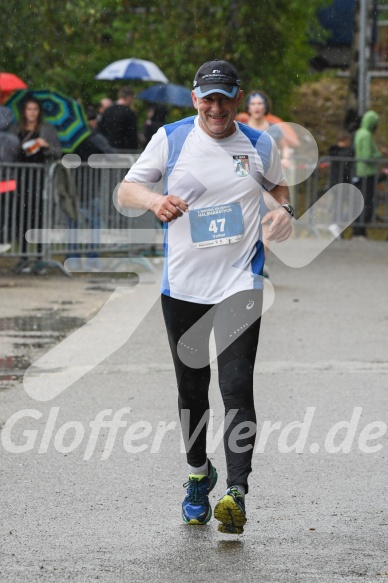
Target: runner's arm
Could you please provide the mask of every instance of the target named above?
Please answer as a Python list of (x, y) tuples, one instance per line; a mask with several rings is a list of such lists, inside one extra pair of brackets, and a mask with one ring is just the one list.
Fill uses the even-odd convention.
[(145, 185), (135, 182), (129, 182), (124, 179), (119, 188), (118, 193), (118, 202), (121, 207), (126, 208), (132, 208), (148, 210), (152, 211), (162, 222), (170, 222), (183, 214), (181, 212), (187, 212), (189, 206), (182, 199), (173, 195), (162, 195), (155, 192)]
[(144, 151), (130, 169), (119, 188), (118, 195), (118, 199), (119, 205), (125, 208), (132, 208), (148, 210), (152, 211), (162, 222), (169, 222), (180, 216), (188, 210), (187, 205), (182, 199), (172, 195), (162, 195), (152, 189), (160, 181), (165, 174), (168, 154), (168, 149), (166, 135), (164, 128), (160, 128), (154, 135)]

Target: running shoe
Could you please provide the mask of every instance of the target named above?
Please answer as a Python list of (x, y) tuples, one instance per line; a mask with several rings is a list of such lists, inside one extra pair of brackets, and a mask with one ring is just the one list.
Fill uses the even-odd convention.
[(214, 510), (214, 516), (220, 523), (218, 527), (219, 531), (226, 534), (243, 534), (243, 528), (247, 520), (245, 510), (245, 503), (244, 498), (237, 488), (232, 487), (227, 489), (226, 493), (218, 502)]
[(203, 477), (190, 474), (188, 482), (182, 485), (187, 489), (187, 494), (182, 504), (182, 518), (185, 523), (195, 525), (202, 525), (207, 523), (210, 519), (212, 515), (212, 510), (209, 501), (208, 496), (210, 492), (216, 484), (218, 475), (215, 467), (211, 463), (208, 459), (209, 469), (209, 475)]

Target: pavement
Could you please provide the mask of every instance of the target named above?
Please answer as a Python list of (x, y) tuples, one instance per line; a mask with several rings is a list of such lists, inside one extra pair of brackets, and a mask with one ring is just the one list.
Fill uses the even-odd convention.
[[(159, 260), (152, 275), (135, 266), (136, 275), (114, 278), (105, 274), (77, 275), (70, 279), (52, 272), (47, 276), (12, 276), (0, 265), (0, 424), (2, 428), (0, 495), (2, 506), (0, 529), (0, 583), (51, 582), (224, 582), (302, 583), (373, 582), (388, 580), (388, 510), (387, 506), (388, 406), (387, 324), (388, 242), (369, 241), (335, 241), (308, 265), (297, 269), (286, 266), (272, 253), (268, 261), (275, 299), (263, 318), (255, 378), (255, 397), (259, 437), (256, 443), (247, 504), (248, 521), (243, 536), (220, 535), (214, 519), (201, 528), (182, 524), (179, 511), (188, 474), (180, 441), (175, 380), (158, 298)], [(212, 507), (225, 489), (225, 465), (222, 443), (217, 443), (217, 431), (222, 421), (222, 406), (214, 363), (210, 394), (213, 424), (209, 438), (211, 460), (219, 472), (219, 481), (211, 495)]]

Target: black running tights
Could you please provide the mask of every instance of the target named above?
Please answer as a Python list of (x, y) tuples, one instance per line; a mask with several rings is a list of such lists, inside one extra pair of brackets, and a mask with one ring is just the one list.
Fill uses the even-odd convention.
[(252, 469), (251, 465), (256, 433), (256, 419), (253, 394), (253, 374), (259, 335), (262, 304), (262, 290), (246, 290), (238, 293), (217, 304), (199, 304), (175, 299), (162, 294), (162, 308), (176, 373), (178, 389), (178, 405), (181, 424), (189, 464), (196, 467), (203, 465), (207, 459), (206, 436), (209, 414), (209, 402), (208, 395), (211, 371), (209, 361), (209, 337), (213, 327), (217, 351), (219, 384), (225, 409), (224, 444), (227, 466), (227, 485), (242, 484), (248, 490), (247, 478)]

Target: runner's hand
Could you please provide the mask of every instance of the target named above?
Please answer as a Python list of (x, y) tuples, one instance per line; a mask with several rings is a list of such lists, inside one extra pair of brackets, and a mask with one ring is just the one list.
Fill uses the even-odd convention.
[(268, 212), (264, 217), (262, 221), (263, 226), (264, 225), (269, 227), (266, 230), (266, 239), (270, 241), (281, 242), (289, 238), (292, 231), (291, 216), (286, 209), (281, 207), (273, 211)]
[(160, 195), (155, 201), (152, 205), (150, 209), (161, 221), (166, 222), (170, 222), (175, 219), (181, 216), (184, 212), (188, 212), (188, 207), (187, 203), (178, 197), (171, 195)]

